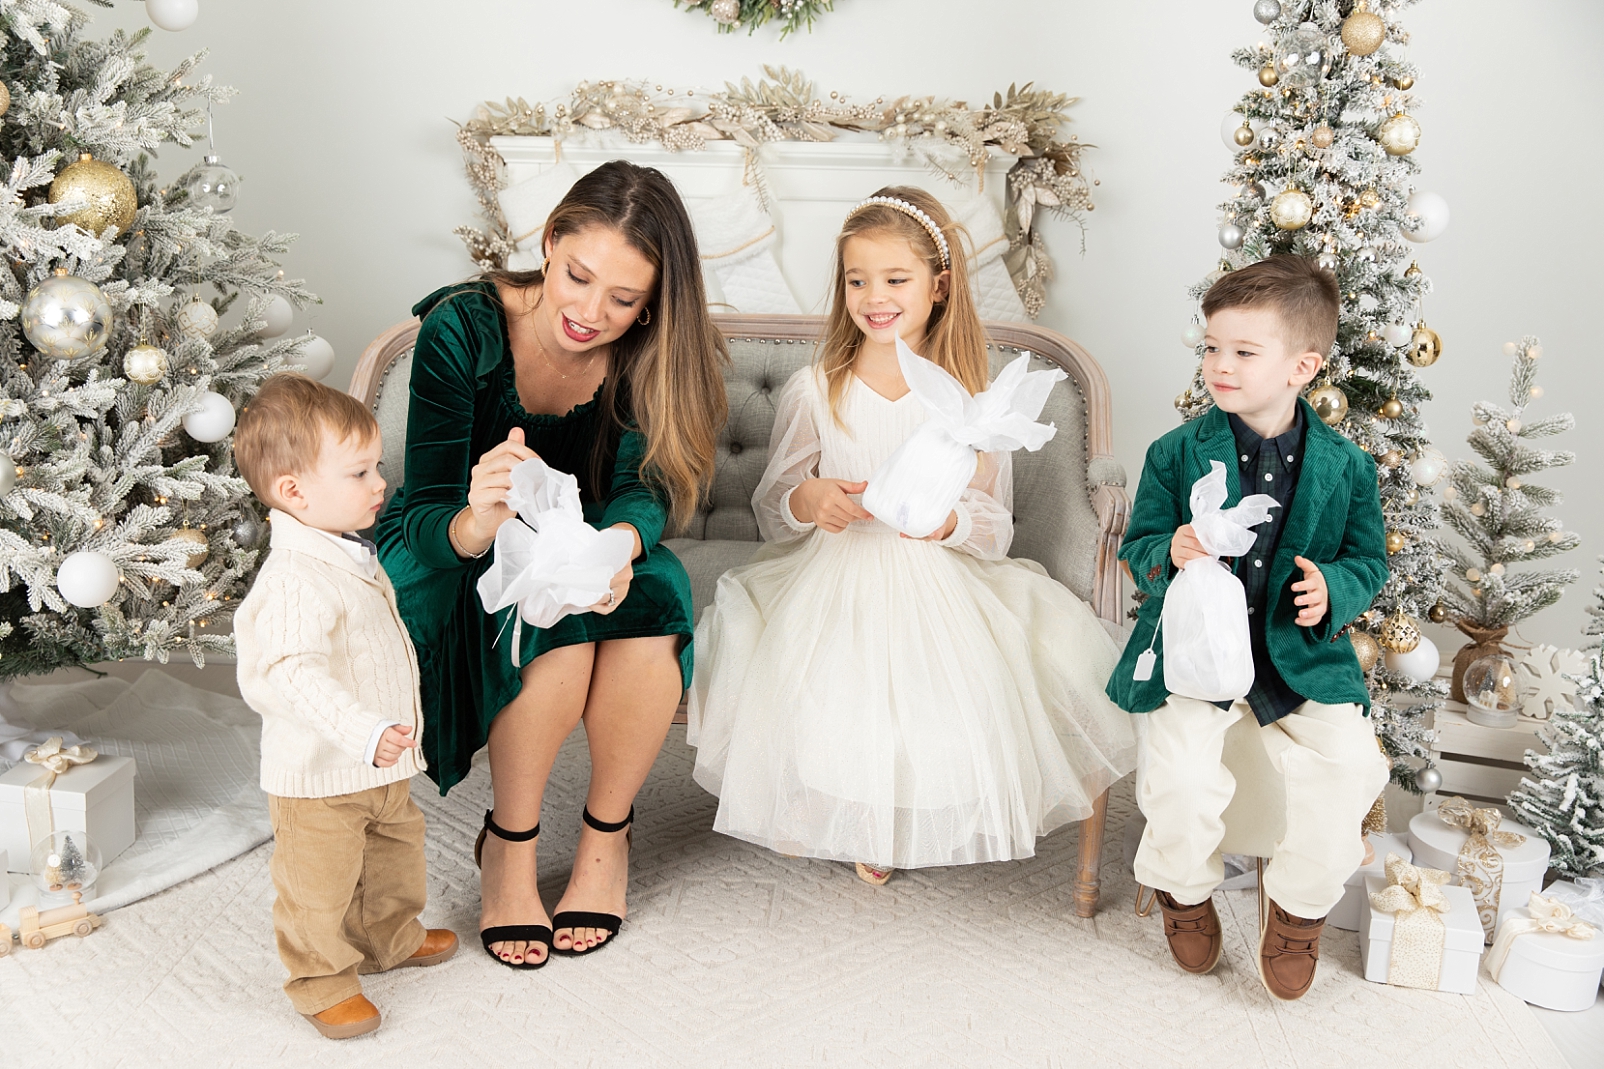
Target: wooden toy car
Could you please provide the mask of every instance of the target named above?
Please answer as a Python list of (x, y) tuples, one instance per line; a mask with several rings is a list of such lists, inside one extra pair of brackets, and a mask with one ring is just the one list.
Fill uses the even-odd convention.
[(48, 940), (70, 934), (84, 937), (103, 924), (102, 918), (90, 912), (81, 902), (81, 895), (74, 893), (74, 905), (61, 907), (40, 912), (35, 906), (22, 907), (19, 912), (20, 920), (19, 937), (23, 946), (30, 949), (41, 949)]

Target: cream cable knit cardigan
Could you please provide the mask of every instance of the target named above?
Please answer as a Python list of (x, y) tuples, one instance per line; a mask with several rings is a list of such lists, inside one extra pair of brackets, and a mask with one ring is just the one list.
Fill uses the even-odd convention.
[(271, 511), (271, 551), (234, 618), (240, 693), (263, 718), (261, 787), (270, 794), (283, 797), (316, 798), (347, 794), (409, 778), (426, 767), (419, 748), (407, 748), (394, 766), (381, 769), (362, 761), (375, 725), (390, 720), (412, 728), (411, 739), (421, 741), (422, 723), (416, 655), (397, 608), (394, 590), (381, 567), (371, 579), (342, 548), (281, 510)]

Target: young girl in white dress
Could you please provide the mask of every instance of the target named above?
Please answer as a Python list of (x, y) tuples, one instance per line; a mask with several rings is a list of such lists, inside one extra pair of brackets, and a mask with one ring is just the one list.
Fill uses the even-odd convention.
[(1135, 766), (1130, 719), (1104, 696), (1104, 685), (1118, 658), (1115, 645), (1088, 607), (1033, 563), (1006, 558), (1012, 535), (1010, 453), (981, 454), (976, 476), (942, 529), (917, 541), (874, 519), (856, 500), (870, 475), (928, 416), (900, 373), (894, 344), (898, 336), (976, 393), (987, 386), (988, 362), (983, 329), (972, 300), (957, 226), (933, 197), (915, 188), (884, 189), (852, 210), (837, 241), (833, 302), (818, 363), (792, 376), (780, 396), (767, 467), (752, 500), (766, 545), (750, 563), (725, 573), (695, 635), (698, 658), (689, 700), (689, 741), (698, 748), (695, 781), (720, 798), (714, 830), (788, 854), (853, 862), (868, 882), (883, 884), (893, 869), (1029, 858), (1039, 836), (1089, 815), (1097, 795)]

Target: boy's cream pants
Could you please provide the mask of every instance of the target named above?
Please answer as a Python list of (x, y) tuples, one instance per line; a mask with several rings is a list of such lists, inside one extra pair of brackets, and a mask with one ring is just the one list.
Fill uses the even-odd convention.
[[(1324, 705), (1310, 701), (1273, 724), (1257, 729), (1272, 767), (1282, 776), (1286, 801), (1285, 830), (1263, 875), (1267, 896), (1292, 915), (1308, 919), (1323, 918), (1342, 896), (1345, 881), (1363, 861), (1361, 823), (1388, 780), (1388, 766), (1378, 747), (1372, 724), (1357, 704)], [(1134, 863), (1135, 877), (1143, 884), (1166, 891), (1182, 904), (1195, 904), (1208, 898), (1225, 876), (1219, 846), (1226, 829), (1221, 817), (1236, 790), (1236, 779), (1221, 761), (1226, 732), (1239, 718), (1255, 719), (1249, 704), (1239, 700), (1228, 711), (1204, 701), (1172, 695), (1161, 708), (1139, 716), (1146, 722), (1143, 770), (1138, 786), (1138, 802), (1147, 822)]]
[(411, 798), (408, 779), (346, 795), (312, 799), (269, 796), (269, 812), (276, 842), (269, 866), (277, 896), (272, 912), (280, 957), (290, 974), (284, 988), (297, 1012), (313, 1015), (362, 992), (358, 974), (386, 970), (411, 956), (421, 945), (427, 933), (417, 918), (426, 903), (425, 818)]

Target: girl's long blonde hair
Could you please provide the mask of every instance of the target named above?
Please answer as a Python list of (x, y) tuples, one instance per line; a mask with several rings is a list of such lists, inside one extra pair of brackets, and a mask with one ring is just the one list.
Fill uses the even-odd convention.
[(947, 299), (934, 305), (925, 329), (922, 355), (950, 373), (973, 394), (985, 390), (990, 376), (985, 333), (971, 293), (966, 252), (969, 237), (962, 226), (953, 221), (941, 202), (921, 188), (895, 186), (878, 189), (872, 196), (900, 199), (923, 211), (939, 228), (951, 251), (950, 266), (943, 267), (939, 246), (923, 225), (909, 214), (884, 204), (870, 204), (851, 215), (844, 224), (835, 244), (832, 303), (826, 323), (819, 364), (826, 378), (831, 414), (842, 425), (838, 407), (865, 336), (846, 309), (844, 247), (849, 238), (881, 235), (906, 239), (935, 276), (950, 270)]

